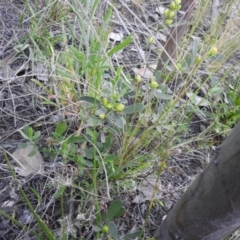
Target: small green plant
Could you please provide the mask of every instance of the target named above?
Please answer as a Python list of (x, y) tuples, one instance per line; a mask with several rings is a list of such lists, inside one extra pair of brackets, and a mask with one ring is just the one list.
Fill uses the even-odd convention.
[(42, 132), (38, 131), (34, 132), (32, 127), (31, 127), (27, 125), (21, 130), (19, 130), (20, 133), (24, 139), (28, 141), (28, 143), (20, 143), (18, 144), (18, 148), (26, 148), (28, 146), (29, 142), (32, 146), (33, 147), (31, 152), (30, 152), (28, 156), (30, 157), (35, 155), (38, 149), (38, 143), (41, 139), (42, 138), (41, 133)]
[(27, 125), (21, 130), (19, 130), (20, 133), (24, 139), (28, 140), (31, 144), (36, 145), (37, 143), (41, 138), (41, 132), (39, 131), (34, 132), (32, 127), (31, 127)]
[(43, 151), (45, 157), (51, 156), (54, 160), (57, 156), (61, 156), (63, 160), (63, 163), (68, 163), (69, 161), (77, 163), (80, 171), (83, 171), (80, 169), (84, 166), (92, 167), (92, 163), (86, 159), (84, 159), (83, 155), (84, 149), (81, 151), (79, 151), (79, 145), (83, 146), (87, 143), (87, 139), (85, 137), (81, 136), (77, 136), (74, 134), (67, 134), (67, 132), (68, 126), (66, 122), (61, 122), (56, 125), (56, 126), (55, 130), (51, 133), (52, 135), (45, 139), (47, 147), (43, 147), (42, 151)]
[[(110, 205), (106, 213), (102, 214), (102, 218), (101, 218), (103, 223), (102, 227), (94, 226), (95, 231), (102, 234), (102, 237), (107, 236), (108, 239), (119, 240), (120, 238), (119, 234), (118, 236), (118, 231), (117, 227), (114, 222), (114, 218), (117, 218), (122, 216), (125, 212), (122, 202), (119, 200), (114, 200)], [(127, 234), (123, 237), (121, 239), (125, 240), (134, 238), (139, 237), (141, 236), (142, 232), (143, 231), (138, 231), (133, 233)]]
[[(40, 57), (44, 59), (52, 55), (53, 46), (63, 40), (64, 35), (51, 36), (51, 27), (54, 23), (58, 22), (68, 14), (70, 9), (60, 2), (56, 2), (52, 4), (50, 1), (46, 1), (48, 6), (50, 3), (52, 7), (46, 7), (48, 8), (41, 9), (40, 5), (34, 5), (31, 1), (27, 0), (26, 3), (26, 7), (28, 11), (29, 16), (31, 19), (29, 26), (30, 27), (29, 36), (28, 38), (23, 38), (22, 41), (27, 42), (30, 49), (35, 48)], [(30, 54), (35, 54), (32, 50)], [(22, 17), (19, 21), (23, 21)], [(19, 23), (22, 25), (22, 22)]]
[(240, 96), (239, 87), (240, 85), (239, 80), (239, 76), (233, 87), (229, 83), (226, 90), (226, 95), (224, 101), (219, 107), (220, 110), (221, 108), (221, 113), (220, 122), (221, 122), (225, 125), (229, 126), (230, 127), (234, 126), (240, 119)]

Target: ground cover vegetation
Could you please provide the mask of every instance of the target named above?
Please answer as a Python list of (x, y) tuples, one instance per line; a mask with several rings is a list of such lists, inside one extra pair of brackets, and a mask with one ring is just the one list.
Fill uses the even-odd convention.
[[(2, 239), (150, 239), (167, 213), (196, 176), (208, 162), (214, 150), (227, 136), (240, 117), (239, 68), (239, 18), (238, 1), (221, 2), (217, 14), (210, 15), (211, 1), (198, 1), (189, 20), (183, 19), (185, 12), (181, 11), (184, 1), (176, 0), (167, 2), (155, 1), (128, 1), (72, 0), (10, 1), (5, 0), (0, 9), (2, 14), (0, 59), (0, 200), (0, 235)], [(163, 58), (170, 34), (175, 28), (187, 25), (186, 30), (174, 49), (174, 54)]]

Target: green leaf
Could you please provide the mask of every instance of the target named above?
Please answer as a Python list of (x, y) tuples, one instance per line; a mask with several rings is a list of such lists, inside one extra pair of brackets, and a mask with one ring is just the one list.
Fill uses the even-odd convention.
[(193, 42), (192, 52), (191, 65), (194, 64), (197, 56), (197, 53), (199, 46), (200, 39), (197, 37), (193, 37), (194, 41)]
[(216, 55), (210, 57), (208, 60), (209, 63), (217, 62), (221, 62), (225, 60), (223, 59), (226, 59), (226, 56), (225, 55), (221, 53), (217, 53)]
[(34, 157), (32, 156), (36, 155), (38, 148), (36, 145), (32, 145), (32, 149), (30, 153), (27, 155), (30, 157)]
[(146, 107), (141, 103), (138, 103), (131, 105), (125, 108), (123, 111), (124, 114), (131, 114), (139, 112), (140, 112)]
[(121, 212), (122, 206), (122, 201), (118, 200), (116, 200), (112, 202), (108, 209), (106, 217), (106, 222), (109, 223), (119, 212), (120, 210)]
[(121, 209), (119, 211), (115, 216), (115, 218), (117, 218), (124, 215), (125, 211), (124, 207), (121, 207)]
[(136, 96), (136, 92), (135, 91), (132, 91), (128, 92), (128, 93), (124, 95), (124, 98), (130, 97), (128, 98), (134, 98)]
[(107, 110), (102, 108), (98, 109), (95, 113), (96, 116), (99, 116), (101, 114), (106, 114), (107, 112)]
[(158, 204), (162, 207), (164, 207), (164, 203), (161, 201), (163, 200), (157, 199)]
[(41, 195), (38, 193), (39, 192), (34, 189), (35, 188), (30, 187), (30, 190), (34, 193), (37, 198), (39, 203), (42, 201)]
[(21, 130), (19, 130), (19, 132), (22, 136), (24, 139), (29, 140), (31, 139), (27, 136), (29, 135), (27, 135)]
[(91, 117), (93, 118), (89, 118), (86, 122), (85, 128), (86, 127), (94, 127), (98, 125), (102, 125), (102, 120), (101, 120), (97, 117)]
[(36, 155), (37, 151), (33, 149), (28, 155), (30, 157), (34, 157), (32, 156)]
[(114, 222), (109, 222), (108, 226), (109, 228), (109, 234), (113, 240), (118, 240), (118, 231), (116, 226)]
[(89, 128), (87, 128), (86, 131), (87, 135), (88, 135), (93, 139), (94, 139), (96, 132), (92, 130)]
[(125, 235), (123, 239), (125, 240), (134, 239), (141, 236), (143, 232), (141, 229), (140, 231), (139, 231)]
[(41, 138), (41, 133), (42, 132), (38, 131), (34, 133), (36, 134), (33, 135), (33, 140), (37, 141), (38, 140)]
[(161, 78), (161, 72), (158, 70), (157, 69), (154, 75), (155, 78), (158, 82)]
[(93, 224), (92, 229), (94, 232), (101, 232), (101, 227), (94, 225)]
[(45, 101), (40, 102), (44, 105), (51, 105), (56, 106), (58, 105), (49, 100), (47, 100)]
[(90, 104), (94, 104), (95, 106), (95, 104), (100, 105), (100, 101), (93, 97), (87, 96), (82, 96), (84, 97), (80, 97), (79, 101), (90, 103)]
[(28, 199), (25, 194), (21, 187), (20, 187), (19, 191), (28, 207), (31, 212), (36, 220), (39, 226), (46, 235), (47, 239), (52, 240), (56, 239), (55, 238), (54, 235), (45, 223), (39, 216), (35, 211), (33, 207)]
[(122, 71), (122, 67), (118, 67), (117, 69), (115, 78), (110, 82), (112, 82), (112, 86), (114, 90), (116, 85), (116, 84), (120, 83), (119, 82)]
[(65, 122), (62, 122), (58, 123), (55, 129), (55, 132), (58, 136), (62, 136), (65, 132), (67, 129), (67, 123)]
[(105, 143), (104, 144), (104, 152), (108, 152), (108, 151), (113, 144), (113, 133), (112, 132), (108, 132)]
[(111, 56), (115, 53), (123, 49), (130, 44), (133, 40), (132, 36), (131, 35), (129, 36), (123, 41), (119, 44), (113, 48), (108, 52), (108, 56)]
[(154, 90), (154, 94), (160, 99), (166, 100), (170, 100), (174, 97), (171, 95), (165, 94), (160, 92), (156, 90)]
[(116, 170), (116, 172), (112, 173), (109, 174), (108, 177), (110, 179), (115, 177), (122, 172), (124, 172), (122, 171), (128, 167), (133, 166), (133, 164), (143, 162), (144, 159), (146, 159), (146, 155), (142, 155), (137, 157), (136, 157), (130, 161), (129, 161), (125, 164), (120, 167), (119, 166)]
[(29, 138), (32, 138), (33, 134), (33, 130), (30, 126), (28, 129), (28, 134)]
[(20, 28), (23, 29), (23, 22), (25, 14), (24, 16), (23, 12), (20, 16), (19, 21)]
[(165, 29), (165, 26), (161, 24), (160, 23), (157, 27), (157, 31)]
[(25, 143), (19, 143), (18, 146), (19, 149), (23, 149), (27, 147), (28, 145)]
[(116, 113), (114, 113), (114, 114), (110, 116), (109, 114), (109, 119), (113, 120), (115, 124), (116, 127), (122, 129), (124, 128), (125, 123), (125, 119), (120, 115)]
[(25, 49), (29, 48), (29, 44), (21, 44), (14, 46), (14, 50), (19, 53), (24, 51)]
[(235, 103), (236, 106), (240, 106), (240, 95), (238, 96), (237, 97)]
[(84, 158), (83, 163), (86, 167), (93, 168), (93, 162), (92, 162), (88, 160), (85, 160)]
[(60, 197), (64, 192), (66, 190), (67, 186), (63, 186), (65, 185), (61, 186), (57, 192), (55, 192), (54, 196), (56, 199)]
[(169, 90), (167, 85), (163, 84), (162, 83), (159, 87), (159, 88), (162, 92), (163, 93), (167, 93)]
[(80, 143), (87, 142), (86, 138), (84, 137), (79, 136), (75, 137), (71, 137), (68, 139), (68, 143)]
[(30, 140), (29, 131), (29, 126), (28, 125), (22, 128), (24, 129), (18, 131), (20, 132), (20, 133), (24, 139), (29, 140)]
[(91, 147), (85, 150), (85, 155), (87, 159), (93, 159), (95, 151), (94, 147)]

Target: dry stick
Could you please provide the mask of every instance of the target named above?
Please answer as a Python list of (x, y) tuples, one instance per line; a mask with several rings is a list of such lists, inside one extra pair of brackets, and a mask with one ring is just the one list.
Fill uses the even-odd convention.
[(183, 36), (186, 31), (188, 23), (193, 11), (195, 5), (195, 1), (193, 0), (184, 0), (182, 6), (181, 11), (184, 11), (185, 13), (182, 18), (181, 20), (186, 22), (185, 23), (179, 26), (172, 28), (170, 35), (166, 44), (164, 47), (163, 51), (161, 54), (156, 70), (162, 71), (167, 61), (171, 61), (175, 59), (176, 59), (176, 57), (177, 49), (181, 40)]
[(219, 8), (220, 4), (219, 0), (212, 0), (211, 14), (211, 18), (212, 22), (216, 19), (219, 12)]

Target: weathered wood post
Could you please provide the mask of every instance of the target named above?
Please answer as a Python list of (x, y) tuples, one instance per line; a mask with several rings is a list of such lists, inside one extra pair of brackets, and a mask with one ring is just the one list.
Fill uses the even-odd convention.
[(155, 239), (160, 240), (219, 240), (223, 239), (240, 227), (240, 121), (230, 134), (230, 135), (221, 145), (214, 158), (196, 178), (187, 190), (169, 213), (159, 228), (154, 235)]

